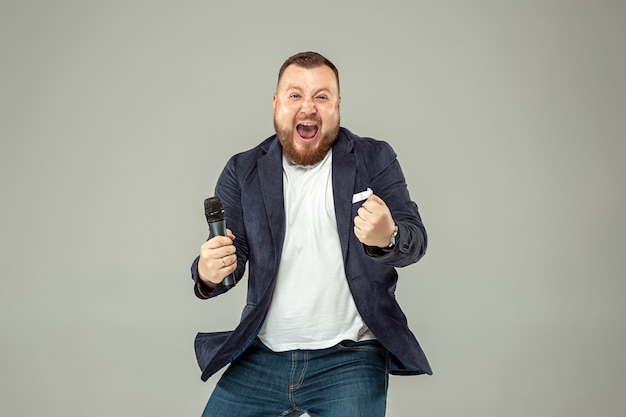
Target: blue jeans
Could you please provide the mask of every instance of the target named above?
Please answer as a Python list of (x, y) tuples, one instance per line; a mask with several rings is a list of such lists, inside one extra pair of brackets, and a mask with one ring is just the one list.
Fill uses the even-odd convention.
[(312, 417), (385, 417), (388, 382), (388, 370), (389, 354), (378, 341), (366, 341), (362, 342), (344, 341), (333, 347), (320, 350), (299, 350), (283, 352), (273, 352), (257, 339), (251, 347), (232, 363), (222, 376), (204, 410), (203, 417), (285, 417), (300, 416), (305, 413)]

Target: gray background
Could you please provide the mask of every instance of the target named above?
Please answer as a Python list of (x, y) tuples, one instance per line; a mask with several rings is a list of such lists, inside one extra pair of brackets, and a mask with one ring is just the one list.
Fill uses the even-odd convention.
[(31, 1), (3, 0), (0, 4), (1, 114), (0, 190), (2, 195), (0, 289), (0, 416), (198, 416), (217, 378), (202, 384), (192, 350), (196, 331), (226, 330), (235, 326), (243, 303), (245, 286), (209, 303), (194, 299), (188, 267), (207, 233), (201, 201), (211, 194), (218, 174), (231, 154), (251, 147), (272, 133), (271, 100), (278, 67), (287, 56), (309, 48), (325, 54), (341, 69), (343, 125), (360, 134), (386, 140), (394, 145), (430, 235), (430, 249), (421, 263), (402, 269), (398, 297), (433, 366), (434, 376), (391, 378), (388, 416), (616, 416), (625, 414), (626, 330), (624, 295), (626, 108), (626, 7), (624, 1), (313, 1)]

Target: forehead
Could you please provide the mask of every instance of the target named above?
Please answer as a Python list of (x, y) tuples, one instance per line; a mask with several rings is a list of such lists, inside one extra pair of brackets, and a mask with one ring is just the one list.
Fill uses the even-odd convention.
[(337, 80), (335, 74), (331, 68), (325, 65), (312, 68), (306, 68), (295, 65), (289, 65), (284, 71), (278, 84), (277, 89), (284, 89), (293, 87), (304, 88), (326, 89), (335, 91), (338, 89)]

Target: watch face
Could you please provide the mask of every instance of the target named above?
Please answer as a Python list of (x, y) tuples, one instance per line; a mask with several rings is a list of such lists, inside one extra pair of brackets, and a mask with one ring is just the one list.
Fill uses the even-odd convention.
[(395, 226), (394, 231), (391, 236), (390, 243), (389, 247), (391, 247), (395, 246), (396, 242), (396, 240), (398, 233), (398, 228), (399, 227)]

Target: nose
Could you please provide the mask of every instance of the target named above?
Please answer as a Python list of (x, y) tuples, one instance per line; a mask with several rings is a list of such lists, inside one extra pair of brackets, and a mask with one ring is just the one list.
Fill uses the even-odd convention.
[(314, 114), (316, 113), (316, 109), (315, 104), (312, 98), (305, 98), (302, 103), (302, 104), (300, 112), (307, 115)]

